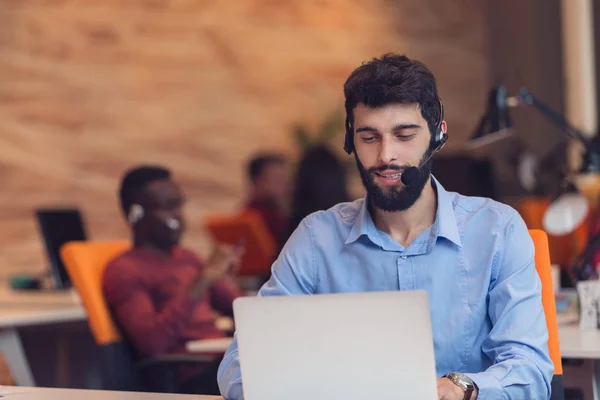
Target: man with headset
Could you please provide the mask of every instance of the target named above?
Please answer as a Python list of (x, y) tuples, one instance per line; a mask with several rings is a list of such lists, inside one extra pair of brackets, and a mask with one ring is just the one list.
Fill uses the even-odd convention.
[[(210, 258), (204, 263), (191, 251), (181, 246), (180, 242), (185, 229), (183, 214), (184, 196), (180, 188), (172, 178), (170, 171), (162, 167), (141, 165), (127, 171), (122, 181), (119, 194), (122, 209), (131, 228), (133, 247), (109, 263), (103, 275), (103, 289), (106, 300), (118, 323), (139, 357), (144, 358), (176, 353), (185, 353), (186, 341), (222, 337), (226, 335), (215, 326), (217, 313), (232, 315), (232, 301), (242, 295), (231, 278), (231, 272), (238, 264), (241, 250), (222, 245), (217, 247)], [(216, 371), (220, 360), (216, 356), (214, 363), (202, 367), (188, 366), (180, 368), (181, 391), (202, 394), (218, 394), (216, 383)]]
[[(260, 296), (425, 289), (430, 300), (438, 385), (438, 397), (445, 400), (530, 399), (549, 399), (553, 366), (547, 347), (548, 334), (541, 298), (541, 284), (534, 265), (534, 247), (524, 222), (514, 209), (489, 199), (464, 196), (446, 191), (430, 173), (433, 154), (442, 148), (448, 137), (434, 76), (423, 64), (403, 56), (389, 54), (362, 65), (351, 74), (344, 86), (347, 112), (345, 150), (354, 156), (367, 194), (364, 199), (338, 205), (306, 217), (286, 244), (273, 266), (271, 278), (260, 291)], [(243, 399), (237, 344), (234, 340), (219, 369), (219, 386), (226, 400)]]

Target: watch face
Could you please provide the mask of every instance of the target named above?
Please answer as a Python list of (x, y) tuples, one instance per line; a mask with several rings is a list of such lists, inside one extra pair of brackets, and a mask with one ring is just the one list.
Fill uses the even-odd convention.
[(448, 379), (458, 386), (464, 391), (465, 395), (464, 400), (470, 400), (472, 394), (476, 386), (472, 380), (466, 375), (458, 372), (454, 372), (447, 375)]
[(465, 374), (458, 372), (454, 374), (458, 377), (458, 378), (462, 380), (469, 379)]
[(473, 382), (468, 376), (462, 373), (455, 373), (456, 376), (460, 382), (466, 386), (471, 387), (472, 387), (474, 383)]

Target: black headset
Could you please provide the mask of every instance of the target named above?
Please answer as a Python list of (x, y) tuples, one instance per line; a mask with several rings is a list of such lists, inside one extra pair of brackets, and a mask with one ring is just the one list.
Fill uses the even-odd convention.
[[(441, 150), (448, 139), (448, 134), (442, 131), (442, 125), (444, 114), (444, 109), (443, 104), (440, 97), (438, 99), (440, 110), (439, 118), (435, 125), (433, 137), (431, 139), (430, 148), (437, 152), (437, 151)], [(353, 140), (354, 134), (354, 130), (352, 124), (348, 115), (346, 117), (345, 125), (346, 131), (344, 143), (344, 150), (350, 155), (354, 150), (354, 144)]]

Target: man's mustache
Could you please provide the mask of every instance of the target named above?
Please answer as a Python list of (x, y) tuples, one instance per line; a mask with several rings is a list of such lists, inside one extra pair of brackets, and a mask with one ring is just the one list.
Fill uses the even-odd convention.
[(385, 164), (387, 165), (383, 165), (369, 168), (368, 172), (372, 174), (372, 173), (376, 173), (380, 172), (393, 170), (396, 171), (402, 171), (409, 167), (407, 166), (400, 166), (392, 164)]

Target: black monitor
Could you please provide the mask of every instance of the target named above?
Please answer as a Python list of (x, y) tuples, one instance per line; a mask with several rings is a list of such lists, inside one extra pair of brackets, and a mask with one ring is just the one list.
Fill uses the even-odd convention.
[(72, 241), (86, 241), (87, 237), (81, 215), (78, 209), (72, 208), (36, 209), (36, 215), (38, 223), (44, 242), (49, 262), (49, 271), (57, 289), (63, 289), (72, 287), (70, 278), (60, 256), (60, 249), (63, 244)]

